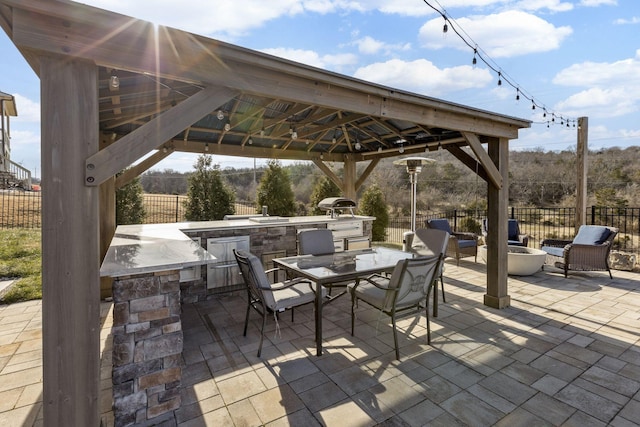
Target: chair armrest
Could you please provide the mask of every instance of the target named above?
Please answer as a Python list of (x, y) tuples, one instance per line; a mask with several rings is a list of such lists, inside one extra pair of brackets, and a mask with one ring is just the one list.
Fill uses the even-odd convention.
[(592, 245), (570, 244), (565, 247), (564, 254), (565, 263), (571, 267), (573, 265), (586, 265), (592, 267), (606, 268), (608, 264), (608, 259), (607, 255), (611, 247), (610, 242), (606, 242), (599, 245)]
[(456, 238), (459, 240), (478, 240), (478, 235), (474, 233), (470, 232), (454, 232), (450, 234), (452, 235), (451, 236)]
[(265, 270), (265, 272), (268, 276), (268, 274), (274, 272), (282, 270), (278, 267), (274, 267), (276, 268), (270, 268), (272, 269)]
[(381, 279), (387, 282), (387, 286), (389, 282), (389, 278), (379, 274), (373, 274), (367, 277), (358, 279), (355, 284), (354, 289), (363, 281), (365, 281), (371, 284), (377, 288), (382, 290), (389, 291), (389, 290), (397, 292), (397, 289), (390, 289), (386, 286), (382, 284), (377, 283), (377, 282), (373, 280), (371, 280), (376, 278)]
[[(270, 290), (275, 291), (282, 290), (298, 284), (301, 283), (307, 283), (311, 285), (313, 282), (310, 280), (305, 278), (299, 277), (297, 278), (291, 279), (284, 282), (279, 282), (266, 289), (266, 290)], [(262, 288), (260, 289), (264, 289), (266, 288)]]
[(604, 255), (610, 248), (610, 242), (605, 242), (598, 245), (571, 244), (565, 245), (565, 254), (572, 254), (578, 253), (588, 255)]
[(545, 239), (541, 241), (541, 246), (558, 247), (564, 247), (567, 245), (572, 243), (572, 240), (551, 239)]

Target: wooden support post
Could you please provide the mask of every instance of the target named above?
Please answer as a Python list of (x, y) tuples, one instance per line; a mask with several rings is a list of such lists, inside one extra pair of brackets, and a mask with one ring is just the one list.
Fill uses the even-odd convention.
[(580, 117), (578, 120), (577, 145), (577, 175), (576, 198), (576, 213), (575, 232), (577, 233), (580, 226), (586, 224), (587, 189), (588, 159), (588, 117)]
[(491, 232), (488, 237), (487, 246), (487, 292), (484, 296), (484, 305), (496, 308), (504, 308), (510, 306), (510, 298), (507, 287), (507, 253), (508, 217), (507, 213), (508, 207), (508, 167), (509, 155), (507, 139), (500, 139), (499, 141), (489, 142), (488, 147), (489, 156), (498, 169), (502, 178), (502, 187), (498, 189), (492, 181), (488, 181), (488, 194), (487, 227)]
[(44, 426), (99, 426), (99, 413), (100, 349), (99, 344), (100, 322), (99, 273), (100, 248), (99, 217), (99, 188), (85, 185), (85, 160), (98, 151), (98, 83), (97, 68), (95, 63), (55, 56), (41, 56), (39, 61), (41, 85), (42, 179), (46, 186), (43, 192), (42, 219), (43, 351), (43, 390)]
[(357, 197), (355, 185), (356, 179), (356, 162), (352, 157), (347, 155), (344, 160), (344, 169), (343, 184), (342, 186), (344, 197), (352, 199), (355, 201)]

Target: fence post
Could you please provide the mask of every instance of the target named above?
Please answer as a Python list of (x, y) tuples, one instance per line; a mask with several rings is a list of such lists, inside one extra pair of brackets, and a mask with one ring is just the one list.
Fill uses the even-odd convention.
[(176, 224), (178, 222), (179, 208), (179, 197), (180, 196), (176, 195), (176, 207), (175, 220)]
[(595, 224), (595, 220), (596, 208), (597, 207), (593, 206), (591, 208), (591, 225), (593, 225)]

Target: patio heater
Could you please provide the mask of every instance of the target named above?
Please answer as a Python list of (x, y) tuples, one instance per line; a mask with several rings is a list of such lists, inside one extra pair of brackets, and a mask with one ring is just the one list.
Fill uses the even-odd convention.
[(416, 227), (416, 207), (417, 185), (417, 174), (421, 172), (423, 165), (429, 163), (435, 163), (435, 160), (422, 157), (409, 157), (397, 160), (392, 163), (395, 165), (405, 166), (410, 177), (411, 189), (411, 232), (405, 232), (403, 236), (403, 251), (410, 251)]

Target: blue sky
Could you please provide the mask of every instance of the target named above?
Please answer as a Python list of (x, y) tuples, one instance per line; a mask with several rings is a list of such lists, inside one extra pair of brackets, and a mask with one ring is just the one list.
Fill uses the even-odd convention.
[[(181, 29), (344, 74), (421, 94), (535, 121), (531, 129), (521, 131), (519, 139), (511, 143), (512, 149), (561, 150), (575, 148), (577, 127), (548, 123), (552, 111), (571, 122), (581, 116), (589, 118), (589, 149), (640, 145), (640, 3), (636, 0), (371, 0), (219, 0), (207, 2), (200, 0), (84, 0), (83, 3)], [(0, 50), (3, 66), (0, 91), (15, 94), (19, 116), (11, 121), (12, 159), (40, 175), (39, 81), (5, 33), (0, 31)], [(191, 171), (195, 156), (175, 153), (154, 168)], [(253, 160), (217, 156), (216, 161), (223, 167), (251, 167)], [(454, 27), (493, 68), (479, 60), (472, 66), (473, 51), (454, 31)], [(443, 34), (444, 19), (434, 8), (449, 18), (449, 30)], [(503, 84), (499, 86), (495, 69), (502, 74)], [(539, 107), (532, 111), (532, 98)], [(541, 106), (549, 113), (545, 119)]]

